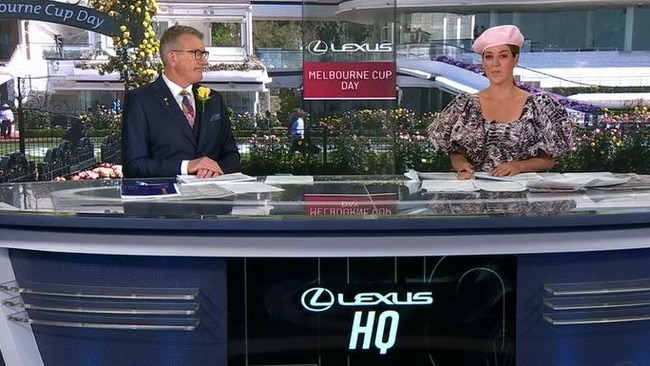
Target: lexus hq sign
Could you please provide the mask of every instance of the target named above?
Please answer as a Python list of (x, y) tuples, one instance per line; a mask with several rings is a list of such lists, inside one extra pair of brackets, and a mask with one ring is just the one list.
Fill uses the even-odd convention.
[(348, 307), (355, 310), (350, 332), (348, 346), (349, 350), (363, 349), (368, 351), (373, 343), (380, 355), (386, 355), (389, 350), (393, 348), (397, 340), (400, 320), (400, 312), (398, 311), (401, 307), (424, 306), (432, 305), (434, 301), (432, 292), (428, 291), (414, 292), (410, 291), (402, 293), (394, 291), (388, 292), (360, 292), (349, 298), (343, 293), (334, 293), (329, 289), (321, 287), (315, 287), (304, 291), (301, 297), (301, 304), (306, 311), (321, 313), (330, 310), (333, 306)]

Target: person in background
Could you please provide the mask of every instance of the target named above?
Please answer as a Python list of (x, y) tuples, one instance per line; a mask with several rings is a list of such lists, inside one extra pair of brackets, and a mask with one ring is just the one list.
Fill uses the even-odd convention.
[(575, 132), (566, 110), (548, 94), (532, 95), (519, 88), (515, 82), (513, 72), (518, 63), (524, 37), (516, 26), (504, 25), (486, 29), (474, 42), (473, 51), (482, 56), (482, 64), (490, 85), (476, 94), (460, 93), (428, 128), (429, 138), (435, 148), (450, 154), (451, 167), (456, 172), (459, 179), (472, 179), (476, 171), (487, 172), (494, 176), (511, 176), (519, 173), (544, 171), (553, 168), (556, 158), (570, 151), (574, 146)]
[(177, 25), (167, 29), (160, 39), (160, 54), (164, 68), (162, 75), (149, 85), (127, 92), (123, 102), (122, 149), (124, 175), (128, 178), (143, 177), (173, 177), (180, 174), (195, 175), (199, 178), (207, 178), (240, 171), (240, 156), (233, 134), (225, 101), (221, 94), (204, 86), (197, 85), (202, 79), (209, 54), (205, 49), (202, 33), (192, 27)]
[(80, 139), (86, 136), (86, 130), (84, 125), (80, 118), (76, 117), (71, 120), (70, 126), (64, 134), (63, 139), (69, 141), (75, 149), (79, 146)]
[(296, 108), (291, 115), (289, 122), (288, 132), (291, 144), (290, 151), (291, 152), (299, 151), (304, 153), (306, 144), (305, 135), (305, 123), (304, 118), (305, 114), (300, 108)]
[(55, 33), (54, 38), (56, 51), (57, 55), (59, 58), (63, 58), (64, 57), (63, 44), (63, 37), (60, 35)]
[(304, 139), (305, 135), (305, 125), (304, 118), (305, 114), (300, 108), (296, 108), (292, 114), (290, 120), (289, 134), (291, 139), (294, 140)]
[(117, 114), (121, 113), (122, 109), (122, 105), (120, 100), (119, 98), (115, 98), (111, 106), (111, 111), (113, 114)]
[(99, 57), (103, 55), (102, 43), (100, 39), (99, 41), (97, 41), (94, 48), (93, 57), (94, 59), (98, 59), (96, 58)]
[(14, 119), (14, 115), (12, 110), (8, 103), (3, 103), (0, 109), (0, 137), (7, 139), (11, 138), (13, 127), (15, 122)]
[(271, 111), (267, 109), (265, 112), (265, 117), (266, 130), (269, 131), (271, 130), (272, 124), (272, 115)]

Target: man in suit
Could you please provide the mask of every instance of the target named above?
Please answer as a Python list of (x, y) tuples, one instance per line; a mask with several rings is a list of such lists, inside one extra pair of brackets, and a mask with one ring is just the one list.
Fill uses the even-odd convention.
[(203, 178), (240, 171), (240, 156), (233, 135), (224, 99), (218, 92), (197, 85), (203, 78), (203, 71), (207, 64), (208, 53), (203, 44), (203, 34), (192, 27), (177, 25), (166, 30), (160, 41), (160, 53), (164, 68), (162, 75), (153, 83), (127, 93), (123, 105), (122, 150), (124, 175), (128, 178), (155, 177), (173, 177), (179, 174), (190, 174)]

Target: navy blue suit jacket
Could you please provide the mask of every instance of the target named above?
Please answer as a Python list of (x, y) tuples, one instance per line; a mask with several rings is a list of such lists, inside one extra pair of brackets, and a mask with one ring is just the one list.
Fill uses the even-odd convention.
[(216, 161), (225, 173), (240, 172), (240, 153), (235, 142), (224, 99), (221, 94), (213, 90), (204, 106), (197, 98), (197, 83), (193, 88), (196, 105), (195, 127), (191, 128), (184, 114), (161, 76), (153, 83), (126, 93), (122, 115), (122, 155), (124, 176), (128, 178), (153, 177), (174, 177), (180, 173), (181, 161), (206, 156)]

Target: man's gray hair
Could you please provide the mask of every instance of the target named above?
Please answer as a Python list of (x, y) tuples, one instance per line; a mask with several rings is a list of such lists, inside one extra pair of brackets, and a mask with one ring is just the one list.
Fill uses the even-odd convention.
[(175, 48), (179, 37), (186, 34), (191, 35), (203, 40), (204, 36), (200, 31), (194, 28), (189, 26), (179, 25), (174, 25), (166, 30), (161, 37), (160, 42), (160, 54), (163, 64), (167, 64), (167, 54)]

